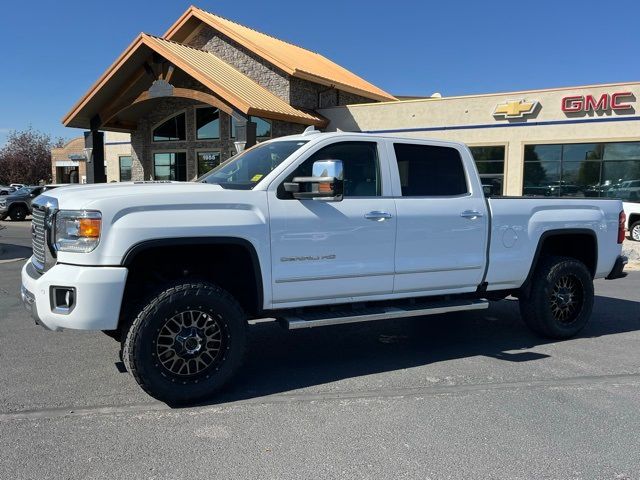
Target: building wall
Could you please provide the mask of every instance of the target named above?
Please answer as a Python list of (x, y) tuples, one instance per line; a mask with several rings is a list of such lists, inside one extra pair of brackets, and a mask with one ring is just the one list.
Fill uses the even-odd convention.
[[(58, 179), (56, 161), (70, 161), (69, 155), (85, 156), (84, 147), (84, 137), (78, 137), (68, 141), (62, 148), (53, 148), (51, 151), (51, 170), (52, 172), (51, 177), (52, 183), (60, 183), (62, 179)], [(84, 161), (78, 161), (79, 182), (83, 175), (86, 175), (86, 165)]]
[[(640, 108), (638, 102), (630, 101), (636, 108), (618, 113), (612, 111), (577, 115), (563, 112), (561, 106), (563, 96), (592, 95), (597, 99), (604, 93), (632, 92), (636, 99), (640, 99), (640, 83), (627, 83), (505, 93), (471, 96), (412, 100), (322, 109), (318, 112), (330, 120), (328, 130), (379, 132), (384, 135), (396, 135), (415, 138), (430, 138), (461, 141), (473, 146), (492, 145), (504, 145), (506, 149), (505, 167), (506, 195), (521, 195), (523, 183), (524, 149), (527, 144), (631, 141), (640, 141), (640, 120), (635, 109)], [(521, 120), (506, 120), (493, 116), (496, 106), (512, 100), (534, 100), (540, 103), (533, 115)]]
[(104, 147), (106, 167), (107, 182), (120, 181), (119, 158), (122, 156), (131, 156), (131, 137), (129, 133), (111, 132), (105, 132), (104, 143)]
[[(178, 151), (185, 151), (187, 159), (187, 179), (191, 180), (197, 176), (196, 151), (203, 149), (221, 150), (223, 159), (228, 158), (234, 146), (230, 134), (230, 116), (220, 111), (220, 139), (210, 140), (196, 140), (196, 126), (195, 115), (196, 107), (204, 105), (192, 100), (168, 97), (157, 100), (152, 113), (139, 120), (137, 130), (131, 134), (131, 141), (133, 157), (132, 176), (133, 180), (150, 180), (153, 175), (153, 157), (155, 153)], [(153, 142), (152, 132), (155, 127), (171, 116), (183, 111), (186, 113), (185, 121), (186, 129), (186, 141)]]
[(228, 37), (208, 26), (204, 26), (186, 43), (192, 47), (211, 52), (241, 72), (285, 101), (289, 101), (289, 75), (277, 67), (270, 64), (263, 59)]
[(313, 110), (321, 107), (325, 108), (340, 105), (355, 104), (372, 102), (372, 100), (358, 95), (342, 91), (306, 80), (291, 76), (223, 34), (208, 26), (204, 26), (187, 42), (190, 46), (211, 52), (243, 73), (253, 80), (290, 104), (295, 106)]
[[(155, 153), (179, 151), (185, 151), (187, 163), (187, 179), (191, 180), (197, 177), (197, 171), (196, 152), (203, 150), (220, 150), (222, 162), (235, 154), (234, 138), (231, 137), (231, 129), (230, 116), (220, 111), (220, 139), (206, 140), (196, 140), (196, 126), (195, 113), (197, 108), (207, 106), (189, 99), (167, 97), (157, 100), (151, 113), (138, 121), (138, 129), (131, 134), (132, 176), (132, 180), (150, 180), (153, 175), (153, 159)], [(153, 142), (152, 130), (169, 117), (183, 111), (186, 115), (186, 141)], [(288, 122), (272, 121), (272, 136), (276, 137), (300, 133), (304, 130), (305, 126)]]

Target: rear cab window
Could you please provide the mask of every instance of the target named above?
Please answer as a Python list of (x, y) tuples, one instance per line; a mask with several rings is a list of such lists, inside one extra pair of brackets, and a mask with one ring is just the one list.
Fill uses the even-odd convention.
[(469, 190), (466, 174), (461, 155), (457, 149), (450, 147), (431, 145), (394, 142), (393, 146), (396, 158), (400, 180), (401, 191), (403, 197), (427, 197), (460, 196), (468, 194)]

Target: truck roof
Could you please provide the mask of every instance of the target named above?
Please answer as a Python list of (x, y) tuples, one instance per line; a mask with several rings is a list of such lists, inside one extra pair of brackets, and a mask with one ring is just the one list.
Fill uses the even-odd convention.
[(452, 141), (433, 138), (419, 138), (405, 137), (394, 135), (375, 134), (359, 132), (347, 132), (343, 131), (327, 132), (322, 132), (309, 127), (301, 134), (292, 135), (280, 137), (270, 140), (270, 142), (298, 140), (303, 141), (316, 140), (322, 138), (357, 137), (362, 137), (364, 140), (369, 139), (393, 139), (418, 143), (436, 143), (441, 145), (462, 146), (467, 146), (462, 142)]

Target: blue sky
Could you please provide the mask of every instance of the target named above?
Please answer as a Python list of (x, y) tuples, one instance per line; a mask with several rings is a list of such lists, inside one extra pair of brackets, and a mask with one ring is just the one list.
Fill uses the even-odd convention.
[(70, 138), (81, 134), (81, 130), (64, 128), (59, 120), (140, 31), (160, 35), (192, 4), (321, 53), (393, 94), (429, 95), (437, 90), (446, 96), (540, 88), (640, 80), (640, 55), (639, 1), (489, 1), (340, 1), (326, 0), (321, 2), (261, 0), (230, 1), (132, 0), (81, 1), (5, 0), (0, 16), (0, 145), (4, 144), (8, 130), (33, 127), (55, 136)]

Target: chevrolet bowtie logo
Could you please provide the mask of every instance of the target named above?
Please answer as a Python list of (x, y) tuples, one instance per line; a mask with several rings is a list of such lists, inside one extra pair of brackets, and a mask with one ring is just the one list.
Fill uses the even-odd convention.
[(493, 115), (497, 117), (503, 117), (508, 119), (517, 118), (524, 118), (525, 116), (533, 113), (538, 105), (538, 101), (515, 100), (517, 101), (509, 101), (502, 104), (498, 104), (495, 109)]

